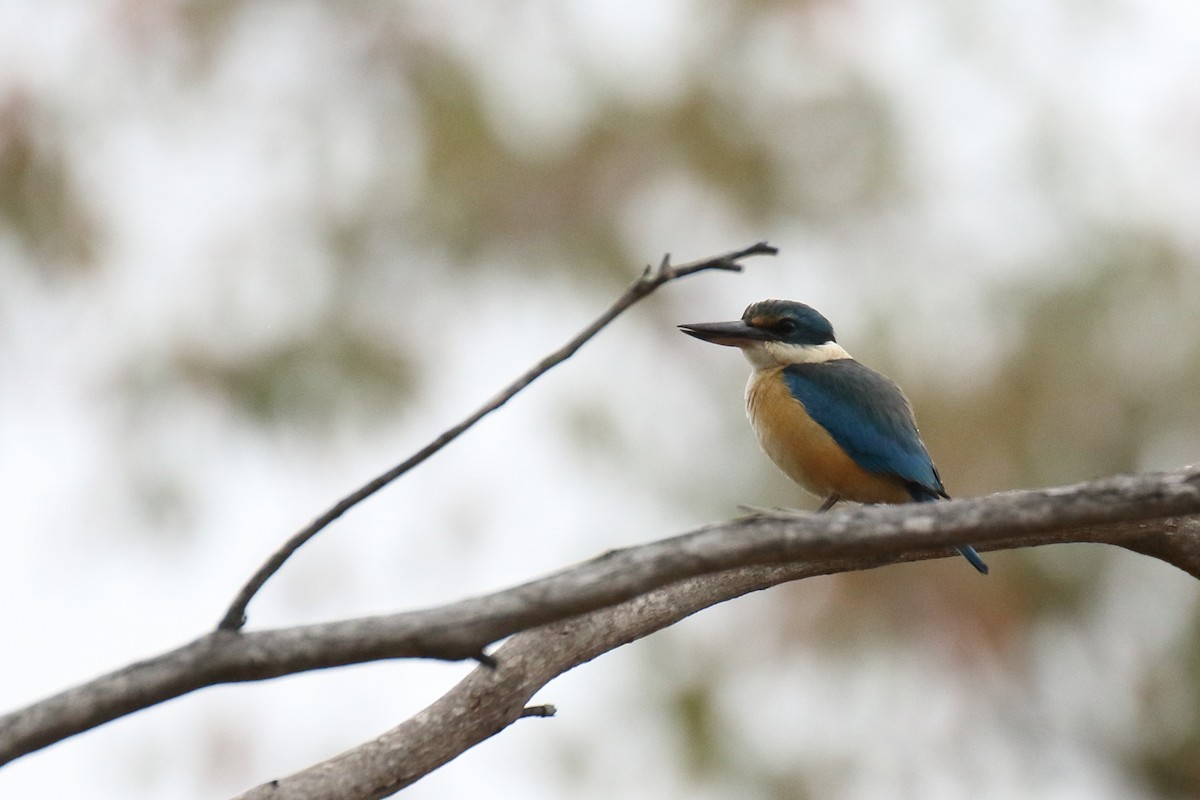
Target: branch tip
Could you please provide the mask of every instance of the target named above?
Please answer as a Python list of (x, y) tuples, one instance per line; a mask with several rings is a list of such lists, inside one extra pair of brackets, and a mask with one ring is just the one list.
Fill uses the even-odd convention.
[(482, 666), (493, 671), (499, 668), (499, 660), (490, 655), (482, 651), (476, 654), (471, 657)]
[(528, 706), (524, 708), (519, 716), (520, 718), (537, 717), (554, 717), (557, 712), (557, 708), (552, 704), (541, 704), (543, 705)]

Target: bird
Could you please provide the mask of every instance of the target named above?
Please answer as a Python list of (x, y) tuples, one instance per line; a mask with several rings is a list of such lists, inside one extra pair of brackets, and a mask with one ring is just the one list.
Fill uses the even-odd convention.
[[(929, 502), (950, 498), (918, 431), (912, 405), (895, 382), (853, 359), (837, 341), (831, 323), (810, 305), (788, 300), (770, 299), (751, 304), (737, 321), (678, 325), (680, 331), (706, 342), (739, 348), (753, 367), (746, 389), (747, 413), (764, 453), (792, 480), (824, 501), (817, 511), (825, 512), (842, 500), (867, 504)], [(988, 567), (971, 545), (959, 545), (956, 550), (980, 573), (988, 574)]]

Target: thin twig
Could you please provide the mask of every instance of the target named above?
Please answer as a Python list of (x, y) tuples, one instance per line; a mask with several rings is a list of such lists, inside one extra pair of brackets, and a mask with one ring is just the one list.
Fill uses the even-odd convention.
[(706, 270), (741, 271), (740, 259), (755, 255), (776, 255), (778, 250), (764, 241), (748, 247), (717, 256), (672, 266), (668, 253), (656, 268), (649, 266), (604, 313), (559, 349), (549, 354), (481, 407), (459, 423), (448, 429), (403, 462), (383, 473), (343, 498), (289, 539), (259, 568), (238, 593), (217, 626), (218, 630), (239, 631), (246, 623), (246, 610), (253, 597), (298, 549), (351, 508), (366, 499), (426, 460), (490, 413), (499, 408), (543, 374), (570, 357), (583, 345), (624, 311), (667, 282)]

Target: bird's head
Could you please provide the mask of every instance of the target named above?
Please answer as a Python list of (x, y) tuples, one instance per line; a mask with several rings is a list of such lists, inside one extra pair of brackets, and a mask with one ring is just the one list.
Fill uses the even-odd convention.
[(716, 344), (739, 347), (755, 367), (761, 369), (797, 363), (812, 363), (851, 357), (837, 342), (832, 327), (826, 318), (810, 306), (794, 301), (771, 299), (752, 304), (745, 310), (740, 321), (688, 324), (677, 326), (684, 332), (696, 338)]

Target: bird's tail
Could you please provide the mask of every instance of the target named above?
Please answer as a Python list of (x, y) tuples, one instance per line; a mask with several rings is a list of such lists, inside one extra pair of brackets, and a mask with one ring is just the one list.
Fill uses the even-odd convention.
[(989, 569), (976, 550), (970, 545), (956, 546), (957, 551), (980, 573), (986, 575), (989, 573)]
[[(968, 545), (955, 546), (957, 551), (980, 573), (985, 575), (989, 574), (989, 568), (972, 545)], [(931, 502), (943, 499), (949, 499), (949, 496), (942, 491), (936, 493), (923, 486), (911, 483), (908, 488), (916, 502)]]

